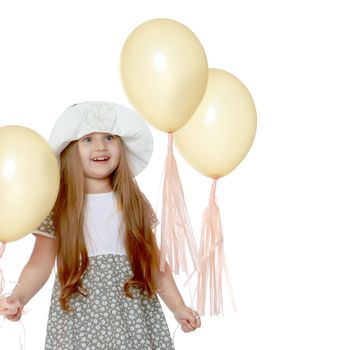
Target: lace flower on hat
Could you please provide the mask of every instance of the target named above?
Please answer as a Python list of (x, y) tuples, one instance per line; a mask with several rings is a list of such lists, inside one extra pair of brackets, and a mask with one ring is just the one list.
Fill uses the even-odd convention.
[(89, 104), (88, 108), (83, 112), (84, 116), (83, 120), (93, 128), (97, 131), (107, 131), (111, 132), (112, 131), (117, 120), (118, 116), (114, 108), (110, 105), (106, 103), (97, 102)]

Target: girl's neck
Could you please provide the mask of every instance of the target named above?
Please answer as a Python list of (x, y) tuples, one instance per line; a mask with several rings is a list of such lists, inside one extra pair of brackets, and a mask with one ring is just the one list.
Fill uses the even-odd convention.
[(88, 179), (88, 182), (86, 178), (85, 185), (85, 194), (94, 194), (111, 192), (112, 190), (112, 188), (109, 179), (104, 180), (98, 179)]

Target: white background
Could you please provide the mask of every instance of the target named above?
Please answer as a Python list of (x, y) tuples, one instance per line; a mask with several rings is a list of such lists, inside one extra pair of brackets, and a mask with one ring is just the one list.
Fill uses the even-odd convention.
[[(220, 206), (225, 239), (225, 248), (235, 295), (238, 313), (233, 312), (226, 297), (224, 317), (203, 317), (203, 328), (191, 334), (176, 333), (176, 349), (203, 349), (268, 350), (350, 349), (350, 281), (349, 227), (350, 181), (349, 93), (350, 69), (349, 39), (350, 25), (347, 1), (278, 0), (204, 1), (118, 1), (114, 0), (0, 1), (0, 126), (18, 124), (32, 128), (47, 138), (56, 119), (69, 104), (89, 100), (104, 100), (117, 102), (130, 106), (122, 87), (119, 72), (119, 59), (122, 45), (132, 30), (146, 20), (162, 17), (172, 18), (188, 26), (203, 44), (210, 66), (226, 70), (237, 76), (249, 89), (255, 101), (258, 115), (258, 128), (254, 144), (243, 162), (230, 174), (218, 182), (217, 197)], [(208, 201), (211, 182), (195, 171), (176, 154), (192, 224), (198, 242), (202, 213)], [(26, 350), (43, 349), (47, 314), (53, 278), (27, 306), (23, 321), (26, 332)], [(152, 129), (155, 139), (155, 151), (150, 166), (138, 179), (140, 185), (155, 206), (166, 149), (166, 134)], [(30, 235), (17, 242), (9, 244), (0, 263), (8, 281), (16, 280), (32, 249), (34, 238)], [(6, 322), (0, 333), (0, 350), (18, 349), (18, 324)], [(171, 332), (176, 328), (172, 316), (165, 310)], [(189, 304), (187, 289), (180, 288)]]

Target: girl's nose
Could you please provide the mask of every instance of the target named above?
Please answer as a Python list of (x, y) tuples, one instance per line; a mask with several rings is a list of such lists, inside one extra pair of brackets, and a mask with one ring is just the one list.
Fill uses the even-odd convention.
[(106, 149), (105, 145), (104, 140), (97, 140), (96, 143), (96, 150), (101, 150), (99, 151), (104, 150)]

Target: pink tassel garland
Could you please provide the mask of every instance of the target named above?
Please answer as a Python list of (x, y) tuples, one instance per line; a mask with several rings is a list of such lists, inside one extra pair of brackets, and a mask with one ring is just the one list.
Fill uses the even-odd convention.
[(200, 249), (201, 269), (198, 273), (197, 302), (197, 311), (204, 316), (207, 296), (207, 288), (209, 284), (210, 316), (223, 314), (223, 299), (222, 290), (223, 274), (225, 273), (228, 284), (231, 301), (234, 309), (236, 311), (232, 288), (228, 272), (223, 246), (223, 233), (220, 216), (220, 213), (215, 196), (216, 184), (217, 180), (213, 180), (210, 197), (208, 206), (205, 211), (203, 216)]
[(176, 161), (173, 154), (173, 134), (168, 132), (168, 149), (165, 166), (163, 189), (162, 208), (161, 233), (160, 264), (160, 271), (164, 272), (167, 258), (171, 270), (177, 274), (180, 272), (180, 268), (183, 272), (188, 272), (188, 267), (186, 255), (186, 245), (188, 247), (194, 267), (198, 272), (200, 265), (198, 252), (194, 238), (186, 206), (182, 187), (177, 168)]

